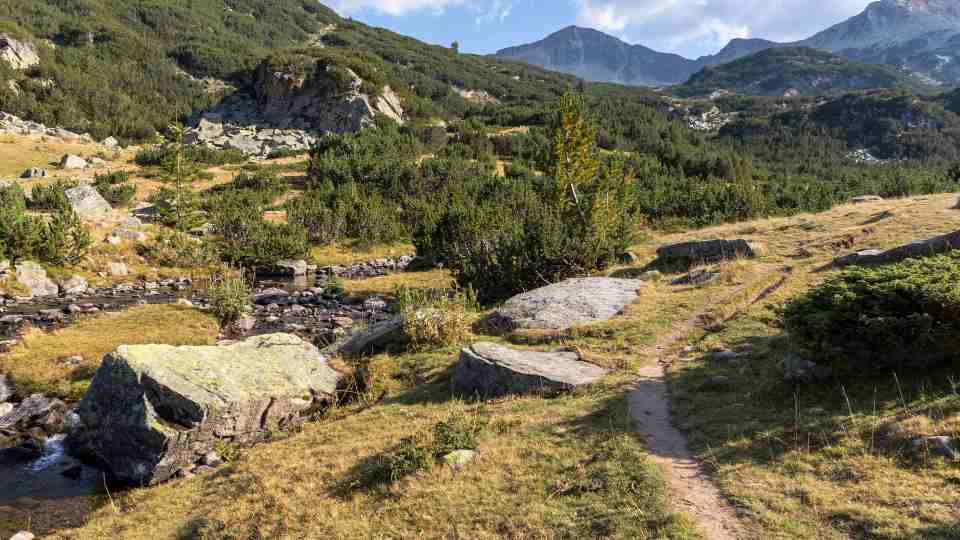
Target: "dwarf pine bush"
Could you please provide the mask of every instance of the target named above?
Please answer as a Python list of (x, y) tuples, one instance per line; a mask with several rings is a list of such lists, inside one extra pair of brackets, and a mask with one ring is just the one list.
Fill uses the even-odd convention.
[(960, 252), (873, 268), (852, 268), (841, 271), (829, 278), (821, 285), (787, 305), (783, 314), (784, 323), (793, 342), (808, 359), (819, 364), (832, 366), (837, 373), (850, 373), (894, 367), (926, 366), (960, 359)]

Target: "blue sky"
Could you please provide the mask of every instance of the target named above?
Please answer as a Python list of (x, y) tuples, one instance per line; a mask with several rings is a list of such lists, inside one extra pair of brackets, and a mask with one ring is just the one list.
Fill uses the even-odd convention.
[(463, 52), (490, 53), (504, 47), (536, 41), (555, 31), (572, 24), (595, 28), (612, 34), (631, 43), (639, 43), (664, 52), (673, 52), (691, 57), (714, 53), (735, 37), (759, 37), (780, 41), (789, 41), (802, 39), (860, 12), (867, 6), (867, 0), (324, 0), (342, 15), (436, 44), (448, 45), (455, 40), (459, 41)]

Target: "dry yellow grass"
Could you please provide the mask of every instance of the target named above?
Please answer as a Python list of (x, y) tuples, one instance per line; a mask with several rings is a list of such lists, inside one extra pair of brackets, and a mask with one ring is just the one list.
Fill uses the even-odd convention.
[(403, 243), (391, 244), (383, 244), (360, 248), (353, 242), (341, 242), (313, 248), (308, 258), (311, 263), (321, 266), (349, 265), (384, 258), (398, 258), (405, 255), (414, 255), (416, 250), (412, 245)]
[[(842, 206), (825, 213), (726, 226), (674, 236), (670, 239), (742, 236), (767, 243), (770, 248), (758, 264), (792, 268), (783, 286), (733, 319), (717, 333), (694, 332), (676, 347), (693, 346), (694, 353), (673, 365), (674, 407), (702, 459), (711, 466), (722, 489), (743, 511), (741, 516), (757, 538), (901, 538), (952, 539), (960, 537), (960, 494), (952, 487), (960, 476), (960, 465), (930, 456), (919, 458), (910, 451), (906, 439), (925, 434), (960, 436), (960, 400), (948, 380), (960, 380), (958, 370), (947, 368), (921, 373), (902, 372), (896, 381), (892, 374), (794, 387), (783, 382), (779, 364), (790, 343), (777, 324), (776, 309), (826, 277), (823, 268), (837, 255), (870, 248), (882, 249), (960, 229), (960, 212), (952, 208), (955, 195), (935, 195), (856, 206)], [(719, 364), (710, 360), (710, 350), (726, 347), (743, 353), (739, 362)]]
[[(36, 330), (31, 331), (7, 354), (0, 356), (0, 371), (9, 375), (22, 393), (44, 392), (73, 400), (81, 398), (104, 354), (123, 344), (141, 344), (158, 343), (174, 345), (196, 345), (213, 343), (218, 333), (218, 325), (212, 317), (200, 311), (174, 306), (142, 306), (120, 313), (105, 313), (85, 319), (68, 328), (49, 333)], [(78, 365), (68, 365), (61, 361), (77, 354), (84, 359)]]
[(74, 154), (82, 156), (94, 156), (105, 151), (104, 148), (96, 144), (80, 143), (70, 143), (52, 139), (45, 140), (13, 135), (2, 135), (0, 139), (0, 178), (16, 178), (27, 169), (35, 167), (47, 169), (54, 176), (74, 176), (76, 171), (58, 171), (57, 167), (61, 158), (66, 154)]
[(446, 289), (453, 287), (454, 283), (450, 273), (444, 270), (435, 270), (426, 272), (413, 272), (397, 273), (369, 279), (351, 280), (344, 280), (344, 289), (348, 294), (357, 296), (384, 295), (391, 294), (397, 286), (405, 286), (417, 288)]

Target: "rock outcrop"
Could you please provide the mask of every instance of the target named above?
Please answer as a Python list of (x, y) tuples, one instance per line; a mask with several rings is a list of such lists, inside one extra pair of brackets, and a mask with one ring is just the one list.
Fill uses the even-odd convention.
[(728, 240), (717, 239), (679, 243), (662, 246), (657, 251), (658, 261), (665, 263), (693, 263), (716, 262), (742, 257), (751, 258), (755, 256), (755, 248), (747, 241), (742, 239)]
[(605, 278), (584, 278), (568, 280), (519, 295), (509, 300), (498, 310), (497, 315), (502, 322), (513, 328), (563, 330), (574, 326), (611, 319), (622, 312), (624, 308), (635, 301), (638, 296), (637, 290), (644, 284), (636, 280)]
[(293, 335), (274, 334), (255, 337), (223, 347), (175, 347), (163, 345), (122, 346), (105, 357), (78, 409), (80, 424), (66, 440), (68, 451), (75, 456), (95, 462), (113, 474), (119, 481), (135, 485), (152, 485), (163, 481), (203, 459), (220, 442), (249, 445), (266, 440), (272, 432), (294, 428), (316, 415), (334, 399), (340, 376), (314, 346)]
[(61, 169), (68, 170), (80, 170), (85, 169), (90, 165), (87, 161), (80, 157), (75, 155), (65, 155), (61, 160), (59, 166)]
[(0, 60), (7, 62), (14, 70), (24, 70), (39, 65), (40, 59), (34, 46), (26, 42), (13, 39), (9, 34), (0, 34)]
[(88, 134), (81, 135), (58, 127), (51, 128), (39, 123), (25, 120), (11, 114), (0, 112), (0, 134), (8, 134), (36, 138), (47, 137), (61, 139), (67, 141), (82, 141), (88, 143), (93, 143), (94, 139)]
[(960, 249), (960, 230), (955, 232), (925, 240), (917, 241), (885, 251), (879, 250), (866, 250), (837, 258), (834, 262), (837, 266), (885, 264), (899, 262), (907, 259), (927, 257), (947, 252), (956, 249)]
[[(310, 77), (271, 67), (266, 61), (257, 69), (253, 95), (234, 94), (228, 97), (216, 107), (193, 118), (185, 139), (188, 144), (203, 144), (222, 149), (234, 149), (256, 157), (265, 157), (277, 150), (306, 150), (312, 147), (322, 135), (329, 133), (356, 133), (373, 125), (375, 116), (381, 114), (399, 123), (403, 122), (403, 111), (400, 97), (388, 86), (383, 88), (380, 95), (374, 98), (361, 91), (363, 81), (349, 69), (327, 68), (326, 74)], [(346, 76), (334, 76), (333, 69)]]
[(46, 297), (57, 296), (59, 293), (59, 287), (49, 278), (45, 269), (34, 261), (23, 261), (16, 265), (15, 269), (17, 281), (28, 289), (32, 297)]
[(107, 219), (111, 216), (113, 208), (109, 204), (92, 185), (82, 185), (77, 187), (66, 190), (65, 195), (77, 216), (86, 221), (99, 221)]
[(595, 384), (607, 374), (609, 370), (582, 361), (580, 355), (574, 352), (556, 352), (544, 353), (518, 350), (490, 343), (478, 343), (462, 350), (454, 375), (454, 388), (463, 395), (478, 395), (484, 397), (493, 397), (509, 394), (523, 394), (538, 393), (553, 394)]

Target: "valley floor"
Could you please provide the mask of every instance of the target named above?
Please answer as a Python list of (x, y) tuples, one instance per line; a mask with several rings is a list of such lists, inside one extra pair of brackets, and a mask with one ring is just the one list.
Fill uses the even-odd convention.
[[(482, 322), (488, 313), (476, 313), (473, 331), (460, 345), (427, 352), (396, 352), (361, 361), (339, 360), (342, 370), (363, 374), (368, 387), (354, 399), (300, 432), (248, 450), (223, 452), (229, 463), (210, 474), (98, 498), (85, 526), (51, 533), (53, 538), (593, 538), (717, 538), (715, 519), (734, 518), (726, 534), (733, 538), (960, 538), (960, 465), (937, 458), (914, 460), (886, 438), (892, 425), (923, 417), (946, 434), (960, 435), (960, 401), (952, 384), (960, 375), (949, 371), (892, 374), (872, 380), (795, 387), (783, 382), (779, 364), (787, 342), (777, 325), (777, 307), (822, 279), (833, 256), (860, 249), (888, 247), (960, 229), (956, 195), (938, 195), (838, 207), (829, 212), (730, 225), (675, 235), (653, 235), (635, 248), (639, 264), (610, 269), (614, 277), (640, 278), (662, 243), (705, 238), (744, 238), (764, 245), (761, 256), (693, 269), (718, 275), (704, 284), (682, 284), (687, 271), (647, 280), (636, 303), (612, 321), (561, 332), (495, 332)], [(483, 339), (537, 350), (574, 349), (591, 361), (615, 372), (589, 391), (554, 398), (516, 397), (483, 402), (462, 399), (451, 390), (451, 375), (460, 347)], [(663, 365), (673, 418), (705, 473), (701, 486), (715, 485), (731, 513), (703, 512), (703, 504), (677, 493), (676, 464), (663, 459), (661, 442), (638, 436), (628, 401), (642, 375), (659, 377)], [(458, 470), (440, 464), (387, 482), (373, 474), (407, 439), (421, 437), (455, 416), (471, 418), (484, 427), (479, 436), (479, 459)], [(4, 362), (26, 359), (42, 374), (84, 340), (83, 329), (104, 329), (93, 320), (54, 335), (49, 351), (28, 339), (5, 356)], [(355, 295), (388, 294), (396, 283), (422, 288), (449, 287), (449, 274), (437, 270), (346, 282), (346, 291)], [(342, 263), (364, 257), (347, 247), (315, 252), (314, 258)], [(194, 320), (199, 335), (177, 337), (178, 341), (210, 341), (209, 322)], [(408, 246), (382, 248), (392, 254), (409, 250)]]

